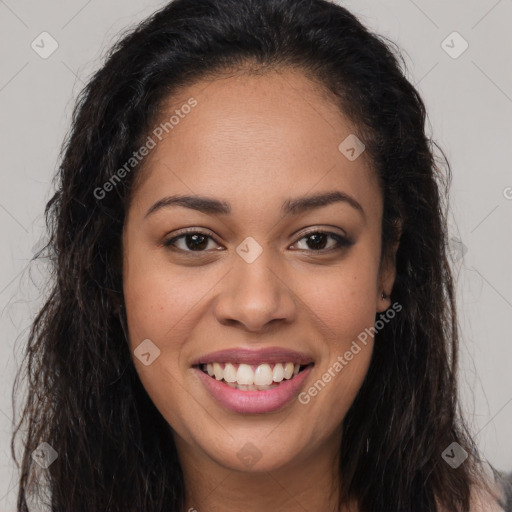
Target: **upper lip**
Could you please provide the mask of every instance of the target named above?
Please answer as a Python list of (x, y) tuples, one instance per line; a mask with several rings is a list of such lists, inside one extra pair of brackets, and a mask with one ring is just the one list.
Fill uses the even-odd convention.
[(282, 348), (283, 347), (270, 347), (258, 350), (243, 348), (226, 349), (210, 353), (200, 357), (192, 363), (193, 366), (217, 362), (220, 363), (243, 363), (247, 364), (270, 363), (276, 363), (291, 362), (295, 364), (306, 365), (314, 361), (311, 357), (303, 353)]

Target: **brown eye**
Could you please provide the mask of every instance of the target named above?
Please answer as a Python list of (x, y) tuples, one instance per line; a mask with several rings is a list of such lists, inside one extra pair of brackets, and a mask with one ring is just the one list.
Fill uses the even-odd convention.
[[(343, 248), (352, 245), (352, 242), (345, 237), (336, 233), (320, 231), (316, 231), (314, 232), (310, 232), (299, 240), (307, 240), (306, 245), (308, 247), (298, 248), (300, 250), (308, 250), (314, 252), (326, 252)], [(329, 247), (327, 247), (330, 238), (336, 242)]]
[[(209, 241), (213, 241), (212, 237), (206, 233), (196, 231), (192, 232), (187, 232), (169, 239), (163, 243), (164, 246), (187, 252), (205, 252), (208, 246)], [(176, 243), (181, 242), (181, 247)]]

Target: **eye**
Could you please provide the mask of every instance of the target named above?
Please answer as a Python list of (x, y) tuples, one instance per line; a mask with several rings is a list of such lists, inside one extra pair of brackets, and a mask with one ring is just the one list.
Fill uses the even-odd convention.
[[(297, 245), (303, 240), (309, 240), (305, 243), (309, 247), (298, 247), (298, 250), (323, 253), (341, 249), (345, 247), (350, 247), (353, 243), (346, 237), (337, 233), (315, 230), (317, 231), (311, 231), (304, 236), (295, 243)], [(195, 230), (193, 231), (186, 231), (163, 242), (163, 246), (180, 251), (187, 252), (206, 252), (209, 248), (210, 241), (215, 242), (210, 233)], [(330, 238), (334, 242), (331, 246), (326, 248), (327, 242)]]
[[(214, 241), (209, 233), (198, 231), (189, 231), (183, 233), (168, 240), (163, 243), (164, 246), (179, 250), (186, 252), (204, 252), (208, 247), (210, 241)], [(179, 247), (177, 242), (183, 242), (182, 247)]]
[[(328, 252), (350, 246), (353, 243), (346, 237), (336, 233), (324, 231), (310, 231), (295, 244), (297, 244), (302, 240), (309, 240), (305, 243), (308, 247), (304, 248), (298, 247), (299, 250), (304, 250), (314, 252)], [(334, 241), (334, 244), (326, 248), (327, 242), (329, 238)]]

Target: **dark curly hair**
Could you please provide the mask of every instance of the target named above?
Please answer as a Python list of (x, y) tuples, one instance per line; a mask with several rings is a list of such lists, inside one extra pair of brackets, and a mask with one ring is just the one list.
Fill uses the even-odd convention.
[[(174, 0), (121, 38), (109, 52), (104, 63), (81, 92), (62, 151), (55, 192), (44, 210), (50, 240), (34, 259), (45, 257), (51, 262), (51, 289), (31, 328), (26, 352), (14, 385), (13, 401), (23, 377), (29, 389), (11, 442), (12, 452), (21, 428), (26, 434), (20, 472), (17, 512), (27, 512), (30, 493), (38, 488), (31, 453), (45, 441), (59, 454), (44, 474), (53, 512), (104, 511), (182, 511), (185, 503), (183, 474), (169, 427), (147, 394), (136, 373), (123, 326), (122, 261), (121, 237), (127, 209), (143, 163), (116, 185), (114, 190), (98, 201), (95, 191), (109, 181), (146, 138), (163, 112), (164, 102), (178, 89), (200, 79), (234, 71), (253, 73), (286, 68), (298, 69), (335, 97), (340, 111), (358, 127), (380, 183), (384, 201), (382, 255), (399, 240), (396, 262), (397, 275), (391, 298), (402, 305), (400, 316), (376, 334), (374, 353), (365, 381), (345, 418), (339, 459), (340, 505), (355, 498), (361, 511), (468, 511), (472, 486), (479, 480), (481, 460), (458, 408), (456, 375), (458, 338), (454, 291), (447, 248), (446, 200), (451, 171), (443, 152), (425, 133), (426, 109), (418, 92), (405, 77), (405, 63), (394, 43), (370, 32), (347, 9), (324, 0)], [(470, 456), (456, 471), (442, 460), (442, 452), (454, 441), (466, 450)]]

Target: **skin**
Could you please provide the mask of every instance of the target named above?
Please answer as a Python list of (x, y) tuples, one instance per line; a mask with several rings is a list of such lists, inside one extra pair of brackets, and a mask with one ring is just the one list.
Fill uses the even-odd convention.
[[(139, 377), (152, 400), (171, 427), (186, 481), (187, 509), (216, 511), (307, 510), (336, 510), (337, 452), (341, 441), (341, 424), (367, 373), (373, 346), (373, 339), (306, 405), (295, 399), (273, 413), (243, 415), (226, 410), (207, 392), (191, 365), (196, 358), (224, 348), (261, 348), (275, 345), (309, 354), (316, 364), (303, 389), (307, 391), (348, 349), (361, 332), (374, 325), (375, 315), (392, 305), (381, 297), (383, 289), (389, 295), (395, 278), (394, 252), (380, 264), (381, 232), (383, 201), (377, 180), (365, 153), (351, 162), (337, 149), (341, 141), (357, 130), (340, 112), (328, 94), (295, 69), (256, 75), (243, 73), (195, 83), (179, 91), (166, 105), (165, 119), (192, 96), (199, 102), (149, 154), (140, 173), (127, 215), (123, 236), (123, 278), (131, 351), (148, 338), (160, 349), (160, 355), (147, 367), (134, 357)], [(231, 214), (210, 214), (179, 206), (164, 207), (146, 217), (146, 212), (157, 201), (170, 194), (198, 194), (230, 202)], [(345, 202), (337, 202), (296, 215), (284, 216), (280, 209), (285, 200), (335, 190), (348, 194), (361, 204), (364, 214)], [(194, 242), (181, 237), (175, 250), (161, 245), (184, 228), (195, 228), (212, 236), (203, 243), (202, 252), (192, 250)], [(328, 252), (338, 244), (330, 237), (316, 241), (306, 237), (306, 228), (348, 236), (353, 245)], [(256, 260), (248, 264), (235, 250), (250, 235), (264, 250)], [(254, 444), (262, 457), (248, 468), (237, 455), (247, 442)]]

